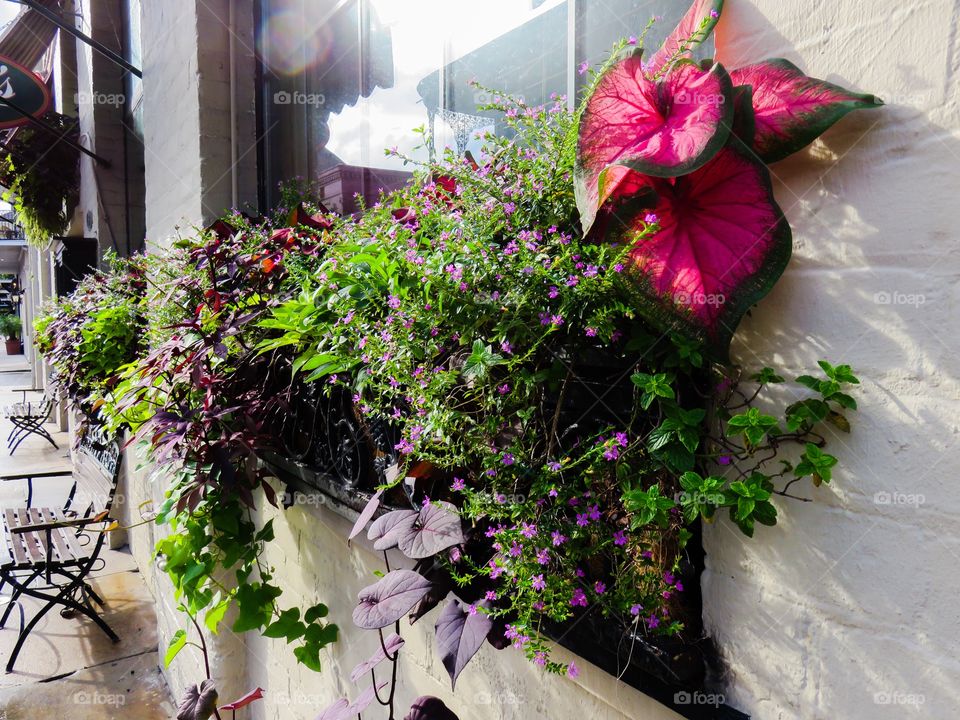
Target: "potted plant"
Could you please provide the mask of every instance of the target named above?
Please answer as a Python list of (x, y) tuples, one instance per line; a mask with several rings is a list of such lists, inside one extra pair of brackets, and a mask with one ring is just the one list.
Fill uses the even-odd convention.
[(22, 354), (23, 350), (20, 335), (22, 327), (22, 323), (19, 315), (11, 314), (2, 314), (0, 317), (0, 332), (5, 338), (7, 355), (13, 355)]

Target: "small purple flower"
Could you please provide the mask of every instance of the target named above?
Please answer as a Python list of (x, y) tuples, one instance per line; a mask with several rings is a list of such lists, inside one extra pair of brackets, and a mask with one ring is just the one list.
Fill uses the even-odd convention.
[[(552, 461), (547, 464), (548, 469), (553, 472), (558, 472), (561, 468), (561, 463), (557, 461)], [(550, 495), (554, 497), (556, 495)], [(554, 492), (556, 491), (551, 491)]]
[(614, 544), (617, 546), (623, 546), (627, 544), (627, 537), (625, 531), (621, 530), (616, 532), (613, 536)]
[(643, 610), (643, 606), (639, 604), (634, 604), (630, 609), (630, 613), (634, 616), (638, 616), (641, 611)]
[(404, 454), (408, 454), (412, 453), (414, 448), (408, 440), (404, 439), (398, 443), (393, 447), (397, 450)]
[(718, 464), (726, 466), (730, 464), (731, 460), (730, 456), (722, 455), (717, 458)]
[(601, 595), (605, 593), (607, 589), (605, 583), (601, 582), (602, 581), (597, 581), (594, 586), (594, 590), (597, 595)]
[(505, 214), (510, 215), (514, 213), (516, 209), (516, 205), (512, 202), (508, 202), (503, 205), (503, 209)]
[(465, 480), (458, 477), (454, 477), (451, 487), (452, 491), (463, 491), (465, 488)]
[(675, 588), (678, 592), (682, 592), (684, 590), (683, 583), (678, 581), (675, 585)]
[(571, 661), (567, 669), (567, 674), (570, 678), (574, 679), (578, 677), (580, 673), (579, 669), (574, 661)]
[(647, 624), (650, 629), (653, 629), (659, 626), (660, 620), (656, 616), (651, 614), (647, 620)]
[(521, 529), (521, 534), (525, 537), (529, 539), (535, 537), (537, 533), (537, 529), (535, 525), (529, 523), (523, 522)]
[(658, 216), (654, 213), (647, 213), (644, 218), (644, 222), (648, 224), (656, 224), (659, 220)]
[(636, 36), (631, 35), (628, 39), (628, 41), (627, 41), (629, 45), (636, 45), (638, 41), (637, 40)]
[(500, 343), (500, 347), (503, 352), (507, 354), (512, 354), (513, 349), (511, 344), (505, 340)]
[(559, 546), (567, 541), (567, 537), (558, 531), (556, 530), (551, 533), (552, 542), (554, 546)]
[(596, 521), (600, 520), (601, 516), (598, 505), (595, 504), (588, 508), (589, 517), (591, 521)]
[(620, 446), (625, 447), (629, 444), (629, 439), (627, 434), (623, 432), (617, 432), (614, 437)]
[(497, 598), (497, 593), (492, 590), (488, 590), (485, 594), (485, 600), (490, 601), (495, 601)]
[(620, 273), (624, 270), (624, 266), (622, 263), (618, 263), (613, 266), (613, 270), (618, 273)]
[(511, 546), (509, 550), (510, 556), (515, 557), (519, 557), (522, 553), (522, 546), (515, 542)]
[(557, 287), (551, 285), (548, 292), (548, 296), (550, 299), (554, 299), (559, 296), (559, 291)]
[(550, 562), (550, 558), (549, 551), (545, 549), (539, 549), (536, 554), (536, 559), (539, 565), (545, 565)]
[(583, 569), (581, 568), (576, 568), (575, 570), (575, 574), (578, 578), (582, 578), (585, 577), (585, 573)]
[(710, 12), (710, 18), (715, 19), (719, 17), (719, 13), (716, 9), (712, 9)]
[(497, 387), (497, 392), (501, 395), (507, 395), (510, 391), (510, 384), (505, 383)]
[(663, 577), (665, 582), (669, 585), (671, 585), (674, 583), (675, 577), (673, 573), (669, 571), (665, 572)]
[(546, 665), (547, 661), (547, 656), (545, 652), (541, 651), (535, 651), (533, 662), (537, 665), (542, 667)]
[(504, 453), (501, 460), (504, 466), (509, 466), (514, 464), (515, 460), (514, 456), (510, 453)]
[(612, 446), (604, 450), (603, 457), (607, 460), (612, 462), (619, 458), (619, 450), (616, 446)]
[(584, 591), (580, 588), (576, 588), (573, 592), (569, 604), (574, 607), (578, 606), (585, 607), (588, 605), (588, 601)]
[(388, 306), (393, 309), (399, 308), (401, 304), (400, 298), (391, 294), (388, 299)]
[(538, 574), (532, 578), (532, 586), (534, 590), (541, 591), (546, 588), (546, 583), (543, 574)]
[(585, 335), (588, 337), (596, 337), (597, 335), (597, 329), (592, 327), (587, 327), (585, 330)]
[(586, 527), (589, 523), (588, 515), (585, 513), (578, 513), (576, 516), (576, 524), (581, 527)]
[(578, 74), (583, 75), (586, 73), (589, 68), (589, 64), (585, 61), (578, 66)]

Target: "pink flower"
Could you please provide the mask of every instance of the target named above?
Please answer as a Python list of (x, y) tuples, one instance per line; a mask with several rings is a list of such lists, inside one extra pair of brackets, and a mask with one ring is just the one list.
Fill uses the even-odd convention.
[(567, 669), (567, 673), (570, 678), (576, 678), (580, 675), (580, 671), (575, 662), (571, 661)]
[(497, 598), (497, 593), (494, 591), (490, 590), (485, 593), (485, 600), (490, 601), (495, 601)]
[(451, 486), (452, 491), (461, 491), (465, 489), (465, 482), (463, 478), (455, 477)]

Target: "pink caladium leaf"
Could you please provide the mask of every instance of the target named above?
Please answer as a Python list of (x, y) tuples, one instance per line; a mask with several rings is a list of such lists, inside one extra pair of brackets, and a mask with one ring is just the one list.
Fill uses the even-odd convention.
[(730, 338), (744, 313), (770, 290), (785, 268), (791, 253), (791, 230), (773, 196), (769, 172), (739, 141), (733, 141), (712, 160), (696, 172), (676, 179), (635, 178), (631, 181), (648, 183), (656, 193), (656, 204), (634, 216), (635, 231), (656, 216), (660, 230), (638, 241), (629, 255), (648, 292), (657, 299), (658, 315), (667, 310), (671, 319), (679, 318), (697, 336), (708, 342), (724, 356)]
[(673, 177), (691, 172), (710, 160), (727, 142), (733, 113), (731, 80), (722, 65), (716, 64), (706, 70), (691, 61), (680, 62), (658, 80), (651, 79), (637, 51), (614, 64), (601, 77), (587, 103), (580, 121), (575, 176), (576, 199), (585, 235), (589, 231), (600, 206), (613, 194), (622, 194), (618, 186), (626, 175), (612, 168), (622, 166), (650, 176)]
[(696, 47), (709, 37), (720, 16), (723, 6), (723, 0), (695, 0), (690, 8), (675, 28), (652, 57), (650, 61), (651, 72), (658, 72), (674, 58), (683, 57), (686, 52)]
[(749, 85), (752, 89), (752, 103), (755, 119), (755, 135), (750, 146), (767, 163), (776, 162), (796, 152), (809, 144), (845, 115), (853, 110), (875, 108), (883, 105), (883, 101), (873, 95), (855, 93), (828, 82), (809, 77), (786, 59), (771, 59), (733, 71), (730, 76), (735, 85)]
[(484, 643), (492, 625), (492, 621), (488, 614), (479, 608), (487, 608), (488, 604), (484, 602), (472, 607), (467, 606), (458, 599), (452, 598), (436, 621), (435, 635), (442, 662), (451, 678), (453, 690), (460, 673)]

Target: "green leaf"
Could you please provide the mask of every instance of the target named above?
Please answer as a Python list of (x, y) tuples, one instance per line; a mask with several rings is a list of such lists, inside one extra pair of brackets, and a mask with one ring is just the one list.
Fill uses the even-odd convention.
[(300, 621), (300, 612), (299, 608), (291, 608), (281, 612), (280, 616), (263, 631), (263, 635), (270, 638), (285, 638), (290, 642), (302, 636), (306, 631), (306, 625)]
[(212, 633), (217, 634), (219, 630), (219, 626), (231, 604), (231, 599), (228, 597), (215, 604), (215, 605), (205, 613), (204, 624)]
[(164, 656), (164, 668), (169, 667), (173, 660), (185, 646), (187, 641), (186, 631), (178, 629), (171, 638)]
[(327, 617), (329, 611), (326, 605), (322, 603), (313, 606), (306, 611), (304, 615), (304, 621), (308, 623), (312, 623), (319, 619)]

